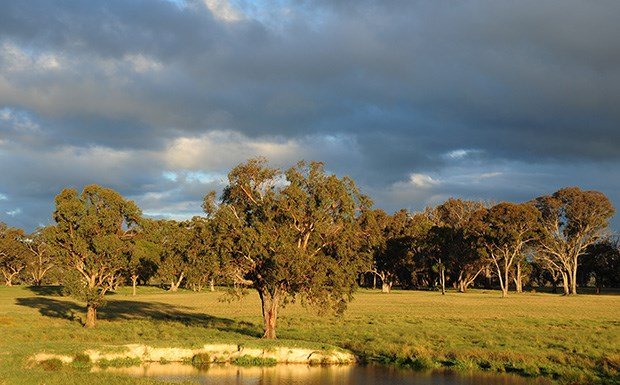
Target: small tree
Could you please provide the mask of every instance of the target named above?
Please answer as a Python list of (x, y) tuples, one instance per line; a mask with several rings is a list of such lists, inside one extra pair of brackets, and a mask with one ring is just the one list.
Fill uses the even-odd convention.
[(12, 286), (14, 281), (27, 266), (28, 251), (24, 243), (25, 235), (23, 230), (13, 227), (9, 227), (5, 224), (0, 222), (0, 271), (4, 278), (6, 286)]
[(276, 325), (279, 308), (289, 300), (299, 297), (304, 303), (314, 305), (323, 310), (330, 308), (342, 312), (357, 286), (356, 277), (367, 267), (366, 253), (360, 253), (362, 238), (357, 219), (362, 198), (351, 179), (326, 174), (321, 163), (300, 163), (283, 173), (278, 170), (266, 167), (265, 159), (253, 159), (234, 168), (228, 176), (229, 183), (224, 191), (219, 209), (214, 213), (213, 195), (208, 196), (204, 206), (207, 212), (215, 215), (214, 222), (218, 236), (218, 247), (223, 258), (225, 272), (238, 281), (250, 284), (258, 293), (261, 300), (264, 329), (264, 338), (276, 338)]
[(523, 254), (525, 247), (536, 239), (537, 235), (536, 231), (539, 216), (535, 207), (530, 204), (517, 204), (504, 202), (499, 204), (484, 212), (482, 224), (483, 228), (482, 235), (485, 246), (495, 268), (502, 292), (502, 298), (508, 295), (509, 276), (514, 263), (518, 261)]
[(585, 252), (589, 246), (595, 243), (605, 235), (604, 230), (608, 227), (608, 222), (615, 212), (614, 207), (606, 196), (598, 191), (584, 191), (575, 186), (559, 190), (552, 195), (539, 197), (533, 202), (541, 214), (540, 218), (542, 234), (538, 243), (541, 257), (548, 259), (548, 264), (562, 268), (562, 275), (568, 288), (568, 294), (577, 294), (577, 272), (579, 264), (579, 259)]
[(85, 301), (87, 306), (86, 327), (94, 327), (97, 319), (97, 309), (103, 304), (105, 293), (111, 289), (125, 266), (125, 255), (127, 251), (127, 241), (135, 236), (141, 213), (138, 207), (132, 202), (124, 199), (115, 191), (95, 185), (91, 185), (84, 188), (83, 192), (79, 195), (75, 189), (64, 189), (55, 199), (55, 210), (53, 216), (56, 223), (50, 230), (48, 236), (49, 245), (59, 257), (59, 261), (67, 270), (76, 273), (68, 276), (65, 282), (70, 293), (80, 299)]

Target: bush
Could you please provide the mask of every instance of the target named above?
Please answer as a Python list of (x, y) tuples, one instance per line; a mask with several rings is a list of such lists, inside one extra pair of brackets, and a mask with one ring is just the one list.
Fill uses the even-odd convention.
[(142, 364), (141, 359), (136, 357), (124, 357), (120, 358), (115, 358), (110, 360), (106, 359), (101, 359), (97, 361), (97, 365), (102, 368), (115, 367), (125, 367), (138, 366)]
[(192, 365), (198, 368), (203, 368), (208, 367), (211, 362), (211, 358), (209, 354), (207, 353), (198, 353), (193, 356), (191, 362)]
[(75, 367), (81, 369), (88, 369), (92, 367), (92, 363), (90, 358), (91, 357), (86, 354), (82, 353), (76, 353), (73, 359), (72, 363), (73, 367)]
[(272, 358), (255, 357), (247, 355), (245, 355), (233, 359), (232, 363), (239, 366), (273, 366), (277, 364), (276, 359)]

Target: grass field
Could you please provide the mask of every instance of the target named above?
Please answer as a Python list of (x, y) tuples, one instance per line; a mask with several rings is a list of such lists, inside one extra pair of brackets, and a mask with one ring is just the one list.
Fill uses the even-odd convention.
[(385, 295), (377, 291), (360, 291), (343, 316), (320, 317), (297, 304), (291, 304), (281, 311), (278, 327), (279, 341), (261, 341), (261, 322), (258, 296), (253, 293), (240, 301), (224, 302), (222, 293), (164, 292), (156, 288), (139, 288), (138, 296), (133, 297), (125, 290), (110, 296), (108, 305), (100, 311), (100, 322), (96, 329), (84, 329), (79, 322), (84, 310), (81, 304), (59, 295), (57, 288), (34, 289), (22, 287), (0, 287), (0, 384), (152, 384), (149, 380), (122, 377), (67, 368), (57, 371), (44, 371), (41, 367), (28, 368), (28, 357), (39, 352), (73, 354), (92, 348), (103, 349), (112, 345), (139, 343), (164, 347), (196, 347), (215, 342), (228, 342), (259, 346), (273, 345), (311, 347), (329, 344), (349, 349), (366, 361), (410, 366), (417, 369), (445, 366), (466, 370), (512, 371), (525, 375), (542, 375), (558, 379), (562, 383), (619, 383), (620, 355), (620, 296), (612, 295), (564, 297), (548, 294), (515, 294), (503, 300), (497, 292), (448, 293), (445, 297), (435, 292), (397, 291)]

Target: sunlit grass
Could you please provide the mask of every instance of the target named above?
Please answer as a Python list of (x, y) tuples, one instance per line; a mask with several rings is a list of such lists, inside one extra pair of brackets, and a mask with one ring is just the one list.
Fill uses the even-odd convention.
[(58, 371), (46, 371), (39, 367), (26, 369), (28, 356), (42, 351), (74, 355), (87, 349), (113, 350), (124, 344), (137, 343), (165, 347), (198, 347), (208, 343), (224, 342), (255, 346), (343, 347), (352, 350), (366, 362), (395, 363), (419, 369), (444, 366), (465, 370), (511, 371), (526, 375), (543, 375), (574, 383), (599, 382), (616, 383), (620, 364), (620, 295), (565, 297), (547, 294), (519, 294), (501, 300), (497, 292), (448, 293), (445, 297), (435, 292), (395, 291), (389, 294), (366, 290), (360, 291), (343, 316), (320, 317), (297, 304), (290, 304), (281, 311), (278, 325), (279, 341), (261, 341), (260, 299), (253, 293), (239, 301), (226, 302), (222, 292), (188, 292), (168, 293), (156, 288), (139, 288), (137, 296), (132, 297), (126, 288), (110, 296), (107, 307), (100, 311), (101, 321), (96, 329), (83, 329), (79, 321), (84, 312), (82, 305), (58, 294), (58, 290), (47, 289), (38, 293), (24, 287), (1, 288), (0, 293), (0, 378), (8, 384), (151, 384), (150, 380), (119, 377), (64, 368)]

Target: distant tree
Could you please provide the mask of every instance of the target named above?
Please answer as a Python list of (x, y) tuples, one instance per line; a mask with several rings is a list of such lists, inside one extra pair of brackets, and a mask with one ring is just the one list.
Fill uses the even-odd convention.
[(265, 338), (276, 338), (276, 324), (279, 308), (289, 300), (300, 298), (303, 303), (313, 305), (322, 310), (332, 309), (338, 312), (343, 311), (357, 286), (356, 277), (369, 264), (360, 250), (363, 240), (357, 217), (363, 199), (352, 180), (346, 177), (340, 178), (326, 173), (321, 163), (300, 163), (284, 172), (267, 167), (265, 159), (253, 159), (234, 168), (228, 175), (229, 183), (223, 193), (221, 203), (214, 213), (216, 206), (213, 193), (207, 197), (204, 207), (208, 213), (213, 214), (218, 236), (218, 247), (224, 262), (224, 271), (239, 282), (250, 284), (258, 293), (261, 300)]
[(538, 244), (541, 257), (547, 259), (549, 264), (561, 269), (565, 284), (568, 288), (568, 294), (577, 294), (577, 272), (579, 264), (579, 258), (586, 252), (587, 248), (606, 235), (604, 231), (607, 227), (609, 219), (613, 216), (615, 209), (607, 197), (599, 191), (584, 191), (576, 187), (568, 187), (560, 190), (549, 196), (542, 196), (533, 201), (540, 212), (542, 235)]
[(132, 285), (132, 295), (136, 296), (137, 290), (137, 285), (139, 281), (146, 283), (156, 274), (158, 266), (157, 265), (161, 251), (161, 247), (159, 235), (159, 221), (150, 219), (142, 219), (140, 231), (136, 236), (132, 238), (131, 243), (126, 250), (125, 256), (126, 260), (126, 265), (124, 269), (126, 276), (130, 281)]
[(220, 272), (220, 260), (216, 250), (215, 226), (210, 218), (195, 217), (191, 221), (191, 233), (189, 241), (188, 266), (187, 282), (190, 288), (195, 291), (201, 291), (208, 283), (210, 291), (214, 291), (215, 279)]
[(364, 225), (365, 233), (372, 232), (374, 241), (370, 249), (373, 250), (372, 257), (373, 262), (369, 271), (381, 280), (382, 292), (389, 293), (393, 285), (402, 271), (407, 259), (406, 256), (407, 250), (401, 248), (396, 252), (396, 239), (402, 240), (407, 224), (409, 214), (404, 210), (399, 211), (392, 216), (387, 215), (383, 210), (373, 210), (362, 214), (364, 219)]
[(358, 218), (358, 221), (364, 245), (364, 251), (369, 254), (365, 256), (369, 263), (367, 270), (362, 274), (372, 274), (373, 282), (373, 288), (376, 288), (377, 278), (381, 279), (381, 275), (377, 269), (377, 256), (385, 247), (386, 239), (385, 234), (385, 230), (389, 220), (389, 215), (380, 209), (363, 208)]
[(0, 271), (4, 278), (6, 286), (12, 286), (14, 281), (27, 266), (27, 261), (28, 251), (23, 241), (25, 237), (25, 232), (21, 229), (8, 226), (0, 221)]
[(537, 238), (537, 227), (539, 219), (539, 213), (532, 204), (517, 204), (504, 202), (496, 205), (489, 209), (481, 211), (483, 215), (481, 235), (488, 254), (495, 268), (502, 292), (502, 297), (506, 297), (508, 293), (509, 278), (513, 265), (522, 257), (525, 247)]
[(48, 246), (45, 233), (50, 228), (42, 228), (23, 238), (23, 242), (28, 252), (26, 259), (27, 264), (26, 268), (26, 272), (31, 278), (34, 286), (41, 286), (46, 275), (55, 265), (54, 255), (51, 252)]
[(593, 277), (598, 292), (605, 287), (620, 287), (620, 239), (609, 237), (589, 246), (582, 258), (582, 269), (586, 277)]
[(157, 222), (159, 226), (158, 234), (160, 245), (160, 258), (158, 262), (157, 276), (164, 282), (169, 284), (169, 291), (176, 292), (186, 278), (189, 270), (189, 255), (192, 251), (191, 246), (192, 229), (189, 221), (180, 222), (172, 220), (162, 220)]
[(445, 290), (445, 270), (448, 269), (452, 274), (459, 292), (465, 292), (478, 276), (486, 268), (486, 263), (483, 257), (484, 251), (479, 242), (477, 235), (472, 230), (472, 222), (475, 218), (474, 214), (479, 210), (483, 209), (484, 205), (480, 202), (449, 198), (446, 202), (430, 211), (434, 224), (429, 233), (429, 246), (434, 250), (431, 254), (435, 260), (440, 276), (440, 280), (443, 294)]
[(105, 293), (113, 287), (115, 281), (120, 275), (126, 264), (125, 256), (128, 245), (128, 240), (135, 236), (142, 211), (132, 201), (128, 201), (115, 191), (95, 185), (89, 185), (79, 194), (75, 189), (64, 189), (55, 199), (55, 210), (53, 216), (56, 223), (47, 234), (49, 246), (58, 257), (64, 268), (75, 273), (66, 277), (65, 283), (73, 296), (85, 301), (87, 306), (86, 327), (94, 327), (97, 319), (97, 309), (103, 304)]

